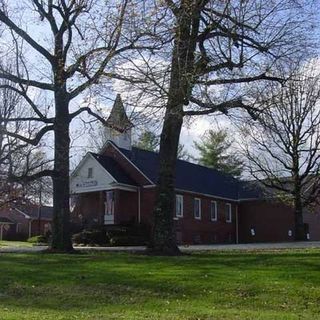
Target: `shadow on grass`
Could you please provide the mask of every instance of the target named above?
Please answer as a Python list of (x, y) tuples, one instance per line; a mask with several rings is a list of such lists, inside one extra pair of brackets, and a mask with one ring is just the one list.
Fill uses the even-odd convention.
[[(281, 283), (280, 287), (288, 285), (293, 290), (292, 295), (300, 291), (301, 282), (305, 285), (319, 286), (320, 282), (318, 271), (320, 266), (319, 259), (320, 251), (302, 252), (271, 253), (199, 253), (177, 257), (158, 257), (118, 253), (102, 253), (73, 255), (49, 254), (10, 254), (0, 255), (0, 306), (29, 307), (36, 309), (51, 309), (55, 310), (84, 308), (89, 309), (97, 308), (101, 305), (115, 305), (132, 307), (151, 301), (155, 303), (170, 299), (182, 299), (186, 297), (202, 304), (201, 300), (206, 293), (206, 300), (211, 294), (216, 301), (223, 301), (231, 298), (238, 298), (238, 303), (248, 303), (247, 299), (255, 297), (267, 290), (273, 290), (274, 283)], [(320, 288), (316, 288), (320, 294)]]

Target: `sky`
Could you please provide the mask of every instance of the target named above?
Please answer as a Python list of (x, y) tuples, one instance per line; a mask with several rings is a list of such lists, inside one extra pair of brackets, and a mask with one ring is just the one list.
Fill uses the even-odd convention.
[[(237, 138), (235, 127), (230, 119), (224, 116), (210, 116), (193, 117), (190, 122), (186, 118), (182, 129), (180, 141), (191, 155), (197, 156), (196, 152), (193, 146), (193, 141), (200, 141), (207, 130), (214, 129), (227, 128), (230, 132), (233, 138)], [(83, 120), (89, 120), (89, 118), (78, 118), (72, 124), (72, 133), (73, 137), (71, 153), (71, 161), (72, 165), (78, 162), (86, 151), (90, 150), (89, 133), (89, 129), (94, 130), (98, 129), (98, 123), (93, 123), (85, 126)], [(134, 96), (130, 90), (124, 91), (122, 83), (113, 83), (108, 87), (104, 93), (108, 99), (100, 106), (103, 110), (103, 114), (106, 118), (111, 109), (112, 102), (115, 98), (117, 93), (123, 94), (125, 105), (131, 105), (127, 103)], [(19, 10), (20, 14), (23, 18), (22, 21), (26, 28), (32, 29), (32, 36), (40, 43), (46, 43), (47, 38), (46, 31), (41, 21), (37, 19), (30, 21), (30, 16), (26, 15), (24, 10)], [(28, 57), (28, 63), (31, 69), (36, 73), (42, 75), (45, 79), (50, 77), (46, 72), (46, 68), (40, 64), (36, 57), (30, 54)], [(71, 109), (75, 109), (86, 104), (85, 97), (74, 101)], [(48, 148), (48, 153), (52, 152), (52, 138), (53, 137), (47, 136), (47, 145), (51, 147)], [(20, 1), (15, 0), (11, 3), (15, 3), (19, 6), (22, 3), (30, 3), (24, 0)], [(161, 121), (158, 121), (158, 125), (156, 129), (156, 133), (160, 133), (161, 127)], [(165, 61), (157, 61), (157, 65), (164, 66)], [(137, 126), (136, 132), (141, 128)]]
[[(223, 115), (214, 114), (210, 116), (194, 116), (189, 119), (185, 117), (180, 137), (180, 142), (188, 153), (194, 158), (198, 158), (198, 152), (194, 147), (194, 142), (200, 142), (207, 131), (211, 129), (218, 130), (224, 128), (228, 130), (230, 137), (237, 138), (236, 129), (233, 120)], [(85, 126), (84, 125), (81, 119), (78, 119), (73, 122), (73, 134), (74, 138), (71, 151), (71, 166), (74, 167), (81, 159), (86, 152), (91, 151), (96, 151), (96, 146), (92, 144), (92, 139), (89, 131), (93, 132), (94, 137), (102, 125), (97, 122)], [(133, 117), (132, 121), (135, 126), (133, 129), (133, 142), (137, 140), (137, 137), (140, 132), (147, 129), (152, 131), (159, 135), (161, 132), (161, 121), (156, 126), (152, 121), (151, 125), (137, 123)], [(99, 109), (103, 110), (104, 119), (107, 119), (113, 104), (113, 100), (118, 92), (119, 87), (115, 85), (114, 91), (108, 93), (109, 101), (100, 105)], [(129, 116), (130, 118), (130, 108), (126, 102), (126, 95), (123, 93), (123, 102)], [(81, 118), (87, 121), (90, 120), (85, 116)]]

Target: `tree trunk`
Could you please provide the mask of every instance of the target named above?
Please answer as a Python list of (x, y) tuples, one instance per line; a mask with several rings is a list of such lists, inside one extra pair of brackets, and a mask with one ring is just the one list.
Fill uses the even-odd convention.
[(69, 252), (73, 251), (70, 230), (70, 189), (69, 182), (70, 166), (69, 162), (70, 146), (70, 136), (69, 127), (70, 123), (69, 106), (69, 96), (67, 90), (67, 80), (65, 77), (65, 58), (63, 54), (63, 36), (60, 32), (55, 35), (55, 63), (53, 64), (54, 80), (55, 115), (54, 130), (54, 165), (53, 188), (53, 232), (52, 237), (51, 250), (55, 252)]
[(197, 1), (191, 0), (186, 0), (181, 2), (180, 10), (176, 17), (175, 41), (172, 55), (170, 81), (168, 99), (161, 138), (160, 145), (160, 155), (159, 178), (157, 188), (157, 195), (156, 206), (154, 212), (154, 225), (152, 234), (151, 249), (155, 254), (175, 255), (180, 253), (176, 243), (176, 234), (174, 228), (174, 222), (173, 218), (175, 202), (175, 181), (176, 161), (177, 157), (180, 133), (183, 122), (183, 106), (188, 105), (190, 96), (193, 86), (195, 55), (200, 19), (200, 13), (201, 7)]
[(299, 193), (298, 192), (295, 196), (294, 202), (295, 220), (295, 240), (298, 241), (304, 241), (306, 238), (304, 226), (303, 217), (303, 211), (301, 197)]
[(299, 174), (299, 170), (300, 166), (299, 161), (299, 146), (298, 142), (300, 141), (298, 137), (301, 135), (298, 133), (294, 136), (293, 143), (293, 151), (294, 149), (293, 156), (293, 180), (294, 186), (293, 184), (294, 191), (293, 189), (294, 203), (295, 225), (295, 241), (301, 241), (305, 240), (305, 233), (303, 220), (302, 205), (302, 200), (301, 196), (302, 192), (301, 183), (301, 178)]
[(69, 117), (67, 93), (60, 93), (56, 93), (55, 101), (56, 105), (56, 113), (54, 135), (55, 140), (54, 145), (54, 169), (55, 173), (53, 177), (53, 231), (51, 247), (51, 251), (65, 252), (69, 252), (73, 250), (71, 239), (70, 230), (69, 183), (69, 154), (70, 146), (69, 123)]
[(179, 138), (183, 120), (182, 116), (168, 110), (167, 111), (161, 136), (160, 151), (160, 156), (159, 179), (157, 189), (157, 198), (156, 207), (154, 213), (154, 225), (152, 235), (152, 239), (151, 248), (154, 253), (168, 255), (176, 255), (180, 253), (176, 243), (176, 234), (174, 228), (174, 222), (173, 217), (175, 201), (175, 172)]

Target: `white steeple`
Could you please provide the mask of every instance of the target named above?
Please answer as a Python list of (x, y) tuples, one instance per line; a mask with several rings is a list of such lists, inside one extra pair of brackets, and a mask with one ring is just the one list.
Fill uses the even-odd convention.
[(133, 125), (128, 118), (124, 108), (122, 100), (120, 94), (118, 94), (115, 100), (113, 107), (109, 116), (106, 122), (107, 138), (113, 142), (119, 147), (124, 149), (131, 150), (132, 144), (132, 129)]

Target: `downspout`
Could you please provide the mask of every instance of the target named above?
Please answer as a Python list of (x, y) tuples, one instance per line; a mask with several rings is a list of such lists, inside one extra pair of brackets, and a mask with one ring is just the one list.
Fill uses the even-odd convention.
[(239, 242), (239, 227), (238, 212), (238, 203), (236, 206), (236, 244), (240, 243)]
[(138, 187), (138, 222), (140, 225), (141, 221), (141, 189), (142, 188)]

